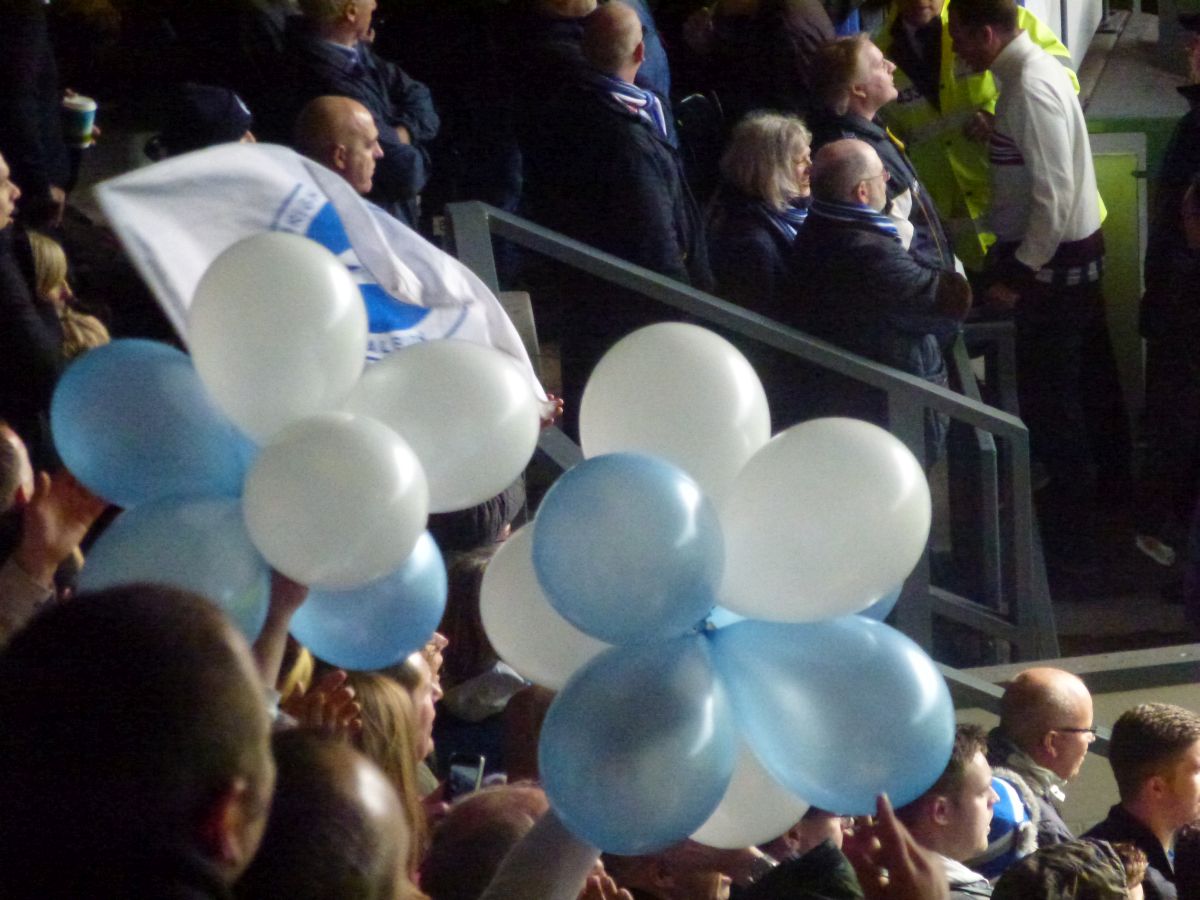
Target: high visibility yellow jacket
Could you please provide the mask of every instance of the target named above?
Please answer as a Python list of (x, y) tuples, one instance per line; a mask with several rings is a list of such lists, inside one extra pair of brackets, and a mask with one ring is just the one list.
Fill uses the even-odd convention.
[[(879, 116), (900, 139), (945, 222), (957, 255), (969, 269), (980, 269), (986, 249), (995, 238), (988, 232), (985, 218), (990, 202), (990, 193), (987, 143), (970, 140), (962, 130), (977, 110), (993, 113), (999, 90), (991, 73), (973, 74), (953, 52), (949, 29), (950, 0), (946, 0), (940, 13), (941, 30), (938, 104), (922, 94), (908, 74), (898, 67), (893, 76), (900, 97), (879, 111)], [(1032, 40), (1052, 55), (1062, 58), (1069, 69), (1069, 52), (1052, 31), (1022, 6), (1018, 11), (1018, 26), (1029, 34)], [(891, 50), (904, 25), (899, 18), (897, 3), (893, 3), (875, 42), (886, 56), (893, 59)], [(1078, 82), (1073, 70), (1070, 75), (1078, 93)]]

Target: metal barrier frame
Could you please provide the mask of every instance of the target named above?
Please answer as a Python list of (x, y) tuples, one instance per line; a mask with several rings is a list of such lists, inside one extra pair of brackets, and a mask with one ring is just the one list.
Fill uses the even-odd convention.
[[(921, 460), (925, 455), (923, 416), (931, 408), (1003, 442), (1005, 452), (997, 457), (1004, 499), (1009, 514), (998, 519), (999, 554), (1003, 577), (998, 611), (930, 584), (928, 549), (904, 586), (903, 601), (897, 608), (897, 626), (927, 650), (932, 650), (932, 621), (935, 613), (1010, 643), (1015, 660), (1058, 657), (1058, 641), (1038, 542), (1031, 495), (1028, 429), (1015, 415), (987, 405), (975, 396), (966, 396), (864, 358), (701, 291), (478, 201), (447, 205), (448, 238), (457, 257), (497, 294), (501, 290), (492, 245), (496, 236), (692, 316), (886, 392), (890, 429)], [(538, 446), (545, 456), (565, 469), (581, 459), (579, 448), (557, 429), (546, 429)], [(980, 333), (1002, 343), (1003, 335)]]

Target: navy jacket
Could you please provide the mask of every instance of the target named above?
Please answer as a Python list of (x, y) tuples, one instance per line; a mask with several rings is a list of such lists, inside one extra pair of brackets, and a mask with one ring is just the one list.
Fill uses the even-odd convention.
[(537, 130), (528, 134), (524, 150), (526, 187), (523, 210), (532, 220), (634, 263), (705, 290), (711, 285), (701, 217), (686, 184), (679, 154), (654, 126), (610, 95), (596, 74), (585, 70), (549, 104)]
[(788, 303), (789, 258), (793, 240), (769, 213), (763, 202), (745, 195), (727, 185), (718, 194), (711, 207), (707, 223), (709, 257), (717, 292), (722, 297), (748, 309), (776, 319), (784, 318), (780, 308)]
[(870, 228), (829, 219), (813, 211), (797, 237), (792, 251), (793, 305), (797, 317), (791, 323), (857, 354), (943, 384), (947, 373), (936, 333), (958, 326), (956, 321), (938, 312), (939, 292), (943, 278), (958, 279), (957, 275), (910, 254), (891, 236)]
[(1147, 855), (1148, 865), (1143, 883), (1146, 900), (1177, 900), (1174, 871), (1158, 838), (1140, 821), (1127, 812), (1120, 803), (1110, 808), (1107, 818), (1082, 835), (1086, 838), (1104, 840), (1111, 843), (1120, 842), (1132, 843)]
[[(308, 101), (321, 95), (341, 95), (357, 100), (371, 112), (380, 134), (379, 140), (385, 156), (377, 162), (373, 189), (368, 196), (409, 224), (414, 226), (418, 195), (429, 179), (429, 155), (424, 145), (437, 135), (441, 123), (425, 85), (409, 77), (397, 66), (379, 57), (367, 45), (359, 44), (357, 63), (336, 47), (315, 37), (298, 21), (290, 26), (288, 37), (288, 77), (292, 110), (296, 113)], [(396, 125), (405, 127), (411, 135), (411, 144), (403, 144), (395, 132)]]
[(867, 120), (852, 113), (834, 117), (826, 115), (814, 118), (813, 154), (822, 146), (838, 139), (853, 138), (865, 141), (875, 149), (889, 173), (887, 188), (889, 200), (906, 190), (914, 188), (914, 207), (910, 219), (915, 231), (910, 251), (932, 265), (954, 269), (953, 250), (934, 204), (921, 184), (916, 171), (906, 154), (889, 135), (881, 124)]

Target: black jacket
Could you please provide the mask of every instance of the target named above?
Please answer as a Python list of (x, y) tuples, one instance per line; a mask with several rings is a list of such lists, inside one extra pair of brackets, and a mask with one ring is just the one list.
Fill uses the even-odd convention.
[(1144, 266), (1145, 289), (1141, 309), (1141, 334), (1149, 339), (1173, 341), (1190, 353), (1200, 335), (1200, 304), (1196, 301), (1195, 278), (1200, 269), (1200, 254), (1187, 248), (1183, 227), (1181, 210), (1184, 196), (1194, 177), (1200, 173), (1200, 85), (1189, 85), (1178, 89), (1193, 106), (1176, 125), (1161, 163), (1154, 212), (1151, 219)]
[(957, 323), (937, 310), (943, 279), (959, 279), (953, 272), (941, 269), (907, 252), (893, 237), (868, 227), (827, 218), (814, 209), (797, 238), (792, 250), (793, 304), (800, 319), (789, 322), (850, 351), (939, 383), (945, 383), (946, 369), (936, 334)]
[(714, 199), (706, 224), (709, 257), (717, 292), (722, 297), (748, 309), (776, 319), (781, 318), (780, 307), (787, 303), (788, 263), (793, 239), (770, 214), (763, 201), (745, 195), (730, 186), (725, 186)]
[[(424, 145), (437, 135), (441, 123), (426, 85), (409, 77), (396, 65), (380, 58), (368, 46), (359, 43), (357, 63), (336, 47), (316, 37), (298, 19), (289, 24), (288, 45), (287, 99), (294, 114), (308, 101), (321, 95), (341, 95), (357, 100), (371, 112), (379, 132), (379, 140), (384, 156), (377, 162), (371, 198), (410, 225), (415, 224), (416, 200), (429, 178), (429, 155)], [(402, 143), (394, 130), (398, 126), (406, 127), (411, 137), (411, 144)]]
[(705, 290), (711, 283), (701, 216), (686, 184), (678, 153), (652, 124), (611, 96), (595, 72), (582, 71), (548, 106), (540, 120), (540, 127), (528, 134), (524, 148), (525, 184), (524, 211), (534, 221), (629, 261)]
[(37, 302), (31, 285), (32, 259), (26, 234), (18, 225), (11, 225), (0, 230), (0, 415), (26, 442), (35, 466), (44, 469), (55, 462), (49, 431), (48, 415), (53, 390), (63, 365), (61, 328), (54, 310), (49, 303)]
[(1148, 868), (1143, 882), (1146, 900), (1177, 900), (1174, 871), (1158, 838), (1140, 821), (1127, 812), (1120, 803), (1110, 808), (1107, 818), (1082, 835), (1086, 838), (1105, 840), (1110, 843), (1123, 842), (1131, 843), (1147, 854)]
[(45, 5), (41, 0), (0, 0), (0, 151), (12, 170), (12, 178), (24, 195), (23, 204), (31, 209), (36, 202), (47, 201), (51, 185), (67, 189), (70, 172), (69, 161), (61, 130), (58, 75), (47, 29)]

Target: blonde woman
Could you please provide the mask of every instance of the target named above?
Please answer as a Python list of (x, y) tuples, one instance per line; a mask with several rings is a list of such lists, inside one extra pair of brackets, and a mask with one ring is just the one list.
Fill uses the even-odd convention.
[(427, 739), (417, 712), (408, 691), (392, 678), (378, 673), (349, 673), (348, 681), (361, 708), (362, 727), (354, 742), (361, 751), (381, 768), (395, 787), (411, 835), (406, 871), (411, 876), (415, 876), (429, 847), (429, 823), (421, 802), (422, 796), (417, 771)]
[(710, 207), (708, 224), (709, 256), (719, 295), (750, 309), (778, 319), (779, 305), (784, 301), (791, 245), (807, 214), (810, 193), (809, 182), (811, 133), (799, 117), (768, 112), (754, 112), (745, 117), (734, 128), (721, 161), (722, 184)]
[(98, 318), (78, 311), (73, 307), (74, 295), (67, 278), (68, 266), (64, 250), (56, 241), (38, 232), (28, 232), (33, 259), (38, 300), (51, 306), (56, 312), (62, 332), (62, 355), (68, 361), (86, 350), (108, 343), (110, 339), (109, 331)]

